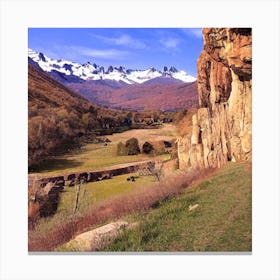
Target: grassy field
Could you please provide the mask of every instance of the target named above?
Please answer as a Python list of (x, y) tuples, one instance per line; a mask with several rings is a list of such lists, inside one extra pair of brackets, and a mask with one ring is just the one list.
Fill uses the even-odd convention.
[[(168, 124), (159, 129), (143, 129), (131, 130), (106, 136), (108, 138), (113, 141), (106, 146), (103, 144), (86, 144), (79, 150), (63, 156), (57, 156), (42, 163), (38, 171), (34, 173), (29, 173), (33, 176), (56, 176), (69, 173), (83, 171), (100, 170), (104, 168), (120, 164), (151, 160), (150, 156), (141, 154), (128, 156), (117, 156), (117, 143), (121, 141), (123, 142), (132, 137), (136, 137), (139, 141), (140, 146), (149, 139), (158, 140), (171, 140), (175, 138), (175, 126)], [(169, 159), (169, 155), (161, 155), (156, 157), (164, 160)]]
[[(133, 193), (134, 191), (138, 191), (144, 188), (151, 183), (155, 182), (155, 178), (151, 176), (146, 176), (138, 177), (137, 173), (129, 174), (117, 176), (110, 179), (81, 185), (78, 214), (83, 214), (95, 204), (101, 201), (105, 201), (112, 198), (126, 194)], [(61, 193), (59, 202), (56, 214), (54, 216), (41, 219), (38, 224), (35, 231), (40, 232), (49, 230), (57, 225), (72, 218), (75, 204), (76, 191), (75, 187), (65, 187)], [(127, 178), (131, 176), (135, 176), (136, 178), (135, 182), (127, 181)]]
[[(220, 251), (252, 251), (252, 214), (251, 191), (251, 167), (249, 162), (244, 163), (230, 163), (218, 171), (216, 175), (206, 179), (206, 180), (185, 190), (183, 194), (179, 196), (161, 203), (156, 209), (135, 215), (128, 216), (126, 219), (133, 222), (137, 221), (141, 224), (138, 228), (125, 232), (120, 236), (109, 246), (101, 250), (104, 251), (203, 251)], [(194, 210), (190, 211), (189, 206), (198, 205)]]
[[(120, 195), (125, 194), (141, 189), (146, 186), (146, 185), (155, 181), (155, 178), (151, 176), (144, 176), (138, 177), (138, 173), (129, 174), (112, 177), (111, 179), (81, 185), (81, 200), (79, 211), (82, 212), (86, 211), (92, 205), (97, 202), (112, 198)], [(74, 187), (69, 187), (64, 189), (61, 195), (60, 201), (57, 213), (65, 212), (71, 214), (73, 210), (76, 192)], [(135, 176), (135, 182), (127, 181), (127, 178), (131, 176)]]

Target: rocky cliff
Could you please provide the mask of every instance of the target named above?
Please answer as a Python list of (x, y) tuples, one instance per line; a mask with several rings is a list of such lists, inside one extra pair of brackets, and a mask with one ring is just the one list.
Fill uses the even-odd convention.
[(252, 94), (251, 90), (252, 84), (252, 33), (250, 28), (203, 28), (204, 47), (197, 62), (198, 78), (198, 85), (199, 109), (192, 117), (192, 129), (185, 136), (178, 139), (178, 151), (179, 165), (181, 169), (192, 168), (198, 168), (219, 167), (228, 161), (250, 160), (252, 156), (252, 146), (251, 142), (252, 128)]

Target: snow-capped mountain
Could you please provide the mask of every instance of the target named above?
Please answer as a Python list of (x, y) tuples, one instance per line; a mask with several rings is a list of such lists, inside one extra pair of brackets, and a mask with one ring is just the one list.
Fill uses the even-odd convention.
[(56, 78), (65, 82), (76, 82), (92, 80), (111, 80), (119, 82), (123, 82), (126, 84), (141, 84), (156, 78), (169, 78), (184, 82), (192, 82), (196, 80), (196, 78), (188, 74), (184, 71), (179, 71), (172, 65), (169, 69), (166, 65), (161, 72), (153, 67), (145, 70), (137, 70), (127, 69), (122, 66), (117, 67), (109, 66), (107, 70), (103, 67), (89, 62), (82, 64), (60, 59), (58, 60), (49, 58), (41, 52), (37, 52), (29, 49), (28, 55), (30, 59), (37, 63), (42, 70), (48, 72)]

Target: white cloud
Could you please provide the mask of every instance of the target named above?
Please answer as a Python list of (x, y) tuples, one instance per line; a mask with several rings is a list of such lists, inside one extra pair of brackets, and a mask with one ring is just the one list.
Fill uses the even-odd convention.
[(170, 38), (165, 38), (160, 40), (160, 42), (164, 47), (169, 49), (173, 49), (177, 47), (180, 41), (178, 39), (169, 37)]
[(86, 56), (90, 56), (95, 58), (112, 59), (122, 59), (130, 54), (128, 53), (130, 52), (113, 49), (101, 49), (103, 50), (98, 49), (94, 49), (83, 47), (77, 46), (74, 46), (70, 47), (72, 51), (78, 52), (80, 54)]
[(97, 35), (91, 35), (94, 37), (101, 40), (106, 43), (119, 46), (123, 46), (131, 48), (139, 49), (143, 49), (146, 48), (146, 44), (143, 42), (139, 40), (135, 39), (130, 36), (126, 34), (122, 34), (121, 36), (117, 37), (109, 37)]
[(182, 29), (183, 32), (189, 35), (192, 35), (197, 38), (202, 38), (202, 28), (186, 28)]

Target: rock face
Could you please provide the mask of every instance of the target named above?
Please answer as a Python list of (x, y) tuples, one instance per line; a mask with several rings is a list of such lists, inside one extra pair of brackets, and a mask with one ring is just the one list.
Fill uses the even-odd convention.
[(179, 138), (177, 142), (178, 150), (179, 166), (181, 169), (192, 168), (198, 168), (219, 167), (227, 161), (250, 160), (252, 156), (252, 146), (251, 142), (252, 128), (252, 94), (251, 90), (252, 84), (252, 36), (250, 28), (203, 28), (204, 48), (197, 62), (198, 76), (198, 81), (199, 109), (192, 117), (192, 131), (183, 137)]

